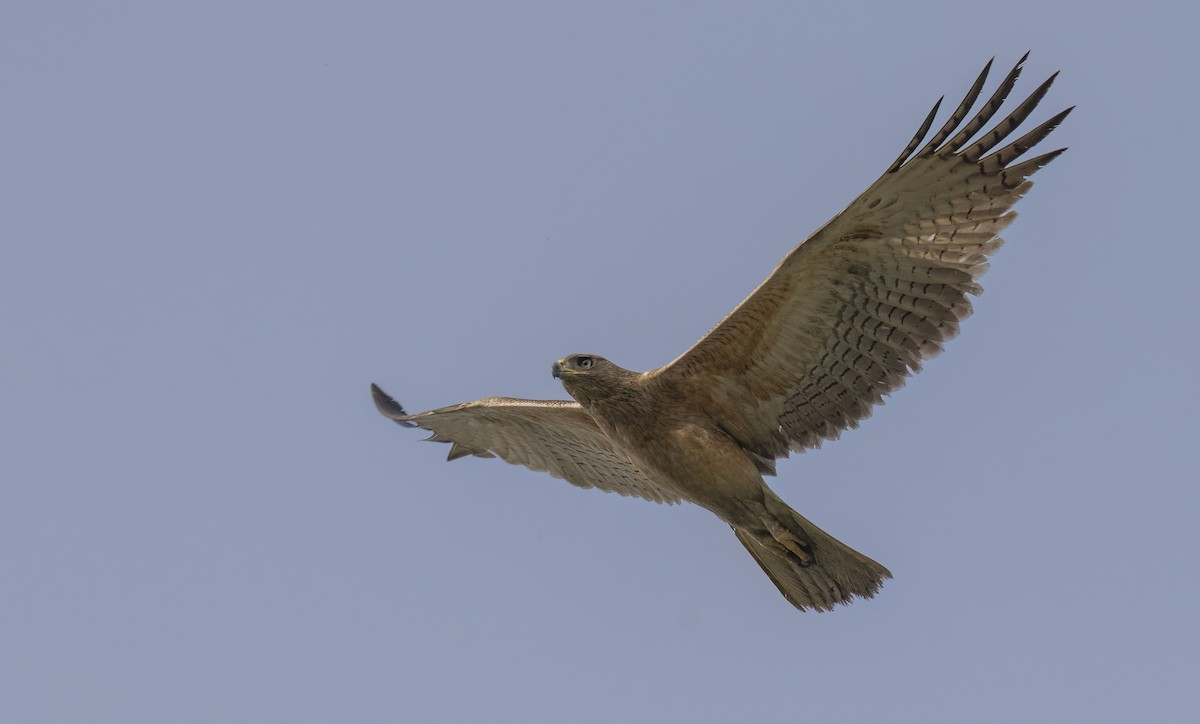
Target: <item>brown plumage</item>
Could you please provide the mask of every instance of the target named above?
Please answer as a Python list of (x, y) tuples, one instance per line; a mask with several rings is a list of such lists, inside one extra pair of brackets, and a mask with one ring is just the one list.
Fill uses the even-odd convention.
[(431, 429), (433, 439), (452, 443), (450, 460), (464, 455), (495, 456), (588, 487), (670, 503), (686, 500), (705, 507), (724, 520), (783, 594), (796, 608), (826, 610), (857, 597), (872, 597), (890, 574), (884, 567), (833, 538), (787, 506), (762, 480), (775, 472), (775, 460), (835, 438), (856, 425), (959, 331), (959, 323), (972, 312), (969, 296), (981, 292), (977, 280), (1002, 242), (998, 235), (1015, 217), (1011, 206), (1031, 188), (1030, 176), (1064, 151), (1060, 149), (1014, 164), (1064, 120), (1069, 108), (996, 151), (1046, 94), (1055, 75), (976, 141), (967, 145), (993, 118), (1018, 80), (1024, 56), (975, 115), (965, 122), (984, 85), (991, 61), (944, 125), (927, 141), (940, 100), (898, 159), (860, 197), (792, 251), (751, 295), (689, 350), (668, 365), (643, 374), (625, 370), (597, 355), (573, 355), (555, 363), (553, 372), (576, 402), (493, 398), (411, 415), (373, 384), (372, 388), (379, 411), (401, 424)]

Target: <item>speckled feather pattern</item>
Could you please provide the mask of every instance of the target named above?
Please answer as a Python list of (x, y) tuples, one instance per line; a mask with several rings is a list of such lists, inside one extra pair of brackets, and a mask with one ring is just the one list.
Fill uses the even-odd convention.
[(494, 397), (410, 415), (379, 388), (373, 387), (380, 412), (403, 424), (419, 426), (433, 433), (429, 441), (452, 443), (448, 459), (453, 460), (464, 456), (499, 457), (507, 462), (549, 474), (583, 488), (593, 488), (662, 503), (680, 503), (679, 496), (662, 489), (634, 467), (626, 456), (616, 451), (610, 439), (599, 428), (594, 420), (578, 403), (553, 400), (547, 401)]
[(922, 149), (914, 154), (932, 123), (932, 112), (896, 163), (850, 206), (792, 251), (765, 282), (697, 344), (665, 368), (652, 372), (666, 392), (703, 400), (704, 409), (749, 450), (771, 458), (817, 446), (870, 416), (871, 410), (959, 332), (960, 322), (972, 313), (969, 296), (982, 292), (977, 280), (988, 269), (988, 257), (1003, 244), (998, 234), (1016, 217), (1011, 207), (1032, 187), (1028, 177), (1063, 151), (1058, 150), (1020, 164), (1008, 165), (1044, 137), (1067, 116), (1069, 108), (991, 156), (983, 155), (1005, 139), (1031, 112), (1049, 88), (1053, 75), (1001, 122), (972, 145), (962, 148), (998, 111), (1020, 75), (1023, 57), (977, 114), (946, 145), (938, 146), (965, 118), (985, 82), (990, 62), (949, 120)]
[[(790, 252), (758, 288), (702, 339), (667, 366), (642, 374), (622, 369), (597, 356), (574, 355), (554, 367), (576, 402), (491, 398), (411, 415), (378, 388), (372, 388), (380, 411), (400, 424), (430, 429), (433, 440), (452, 443), (449, 460), (468, 455), (499, 458), (588, 487), (670, 503), (688, 499), (724, 519), (787, 600), (800, 609), (826, 610), (859, 597), (871, 598), (891, 574), (883, 566), (833, 538), (785, 504), (763, 481), (777, 458), (817, 446), (856, 426), (959, 332), (992, 254), (1003, 245), (999, 235), (1014, 219), (1013, 205), (1031, 188), (1030, 176), (1063, 152), (1061, 148), (1018, 163), (1060, 123), (1072, 109), (1058, 113), (1014, 141), (1007, 140), (1049, 91), (1054, 75), (988, 129), (1018, 81), (1024, 56), (973, 116), (971, 112), (984, 87), (991, 61), (947, 120), (929, 137), (941, 100), (887, 171), (848, 207)], [(586, 358), (586, 368), (561, 365)]]

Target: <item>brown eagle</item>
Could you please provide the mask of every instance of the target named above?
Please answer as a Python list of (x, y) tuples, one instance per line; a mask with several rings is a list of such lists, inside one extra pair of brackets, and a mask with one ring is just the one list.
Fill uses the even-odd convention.
[(399, 424), (433, 431), (432, 440), (452, 443), (449, 460), (468, 455), (495, 457), (561, 478), (576, 485), (668, 503), (691, 501), (724, 520), (789, 602), (800, 609), (828, 610), (855, 597), (871, 598), (891, 575), (885, 567), (837, 540), (789, 507), (764, 482), (763, 475), (775, 475), (775, 460), (837, 438), (844, 429), (853, 428), (959, 331), (960, 322), (971, 313), (970, 296), (981, 292), (978, 280), (1002, 242), (998, 235), (1015, 217), (1012, 206), (1032, 187), (1029, 177), (1067, 149), (1060, 149), (1014, 164), (1061, 123), (1069, 108), (993, 152), (1032, 112), (1055, 80), (1052, 75), (1006, 117), (973, 141), (997, 112), (1016, 83), (1027, 52), (973, 117), (968, 118), (992, 65), (990, 60), (954, 113), (923, 146), (942, 100), (935, 105), (909, 144), (886, 172), (848, 207), (791, 251), (758, 288), (701, 340), (668, 365), (645, 373), (629, 371), (595, 354), (575, 354), (554, 362), (552, 371), (575, 402), (490, 398), (411, 415), (374, 384), (372, 390), (378, 410)]

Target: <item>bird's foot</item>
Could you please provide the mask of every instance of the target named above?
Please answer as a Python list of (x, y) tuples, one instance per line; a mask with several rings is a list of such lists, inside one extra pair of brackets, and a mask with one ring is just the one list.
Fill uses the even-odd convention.
[(804, 568), (816, 562), (810, 542), (796, 534), (777, 525), (771, 525), (766, 534), (758, 537), (763, 544), (777, 553), (793, 561)]

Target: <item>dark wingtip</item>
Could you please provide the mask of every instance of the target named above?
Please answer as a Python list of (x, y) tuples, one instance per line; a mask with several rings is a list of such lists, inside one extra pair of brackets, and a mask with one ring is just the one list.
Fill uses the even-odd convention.
[(417, 427), (417, 424), (406, 419), (407, 414), (402, 405), (375, 384), (371, 382), (371, 391), (374, 402), (379, 412), (403, 427)]
[(929, 130), (945, 97), (943, 94), (937, 101), (909, 143), (893, 163), (889, 167), (886, 173), (890, 174), (895, 172), (900, 169), (924, 139)]

